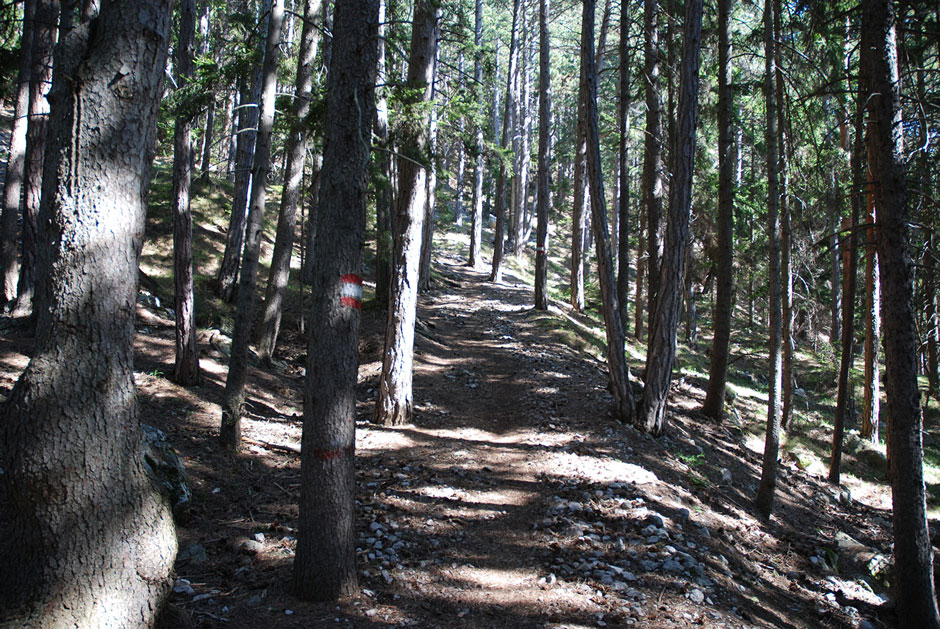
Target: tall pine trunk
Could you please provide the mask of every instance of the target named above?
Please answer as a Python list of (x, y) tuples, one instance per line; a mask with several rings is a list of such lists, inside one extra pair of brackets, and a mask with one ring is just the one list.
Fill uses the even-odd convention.
[(631, 84), (630, 25), (630, 2), (622, 2), (620, 18), (619, 61), (620, 65), (619, 74), (618, 126), (619, 138), (619, 192), (616, 215), (617, 219), (617, 296), (621, 322), (625, 336), (629, 327), (630, 315), (627, 307), (629, 291), (630, 253), (630, 171), (629, 134), (630, 130)]
[(169, 42), (172, 4), (169, 0), (137, 0), (105, 2), (93, 29), (85, 22), (64, 35), (56, 54), (52, 115), (39, 220), (50, 227), (41, 251), (36, 298), (36, 345), (33, 357), (11, 393), (0, 418), (0, 492), (8, 506), (0, 517), (9, 518), (0, 545), (0, 625), (24, 627), (149, 627), (169, 591), (177, 541), (169, 505), (147, 473), (141, 452), (142, 439), (134, 380), (133, 345), (138, 266), (158, 114)]
[(646, 247), (647, 305), (650, 323), (652, 328), (652, 313), (658, 293), (659, 271), (659, 261), (662, 254), (662, 242), (660, 231), (664, 189), (663, 174), (663, 129), (660, 85), (659, 12), (658, 0), (644, 0), (644, 37), (646, 118), (644, 168), (642, 182), (642, 197), (646, 223)]
[(401, 144), (401, 156), (398, 161), (400, 187), (396, 212), (392, 283), (385, 339), (385, 351), (374, 416), (374, 421), (387, 425), (399, 425), (411, 423), (413, 415), (412, 384), (418, 279), (422, 237), (422, 228), (427, 197), (429, 122), (427, 118), (427, 105), (433, 94), (433, 76), (440, 32), (440, 8), (434, 0), (418, 0), (415, 9), (406, 85), (408, 94), (405, 99), (403, 115), (411, 119)]
[[(323, 168), (321, 173), (316, 232), (329, 246), (314, 249), (311, 331), (308, 337), (302, 442), (299, 529), (293, 571), (294, 592), (302, 600), (329, 601), (356, 594), (358, 583), (355, 559), (356, 537), (355, 514), (355, 430), (362, 263), (361, 257), (367, 204), (369, 148), (375, 103), (376, 69), (378, 53), (378, 0), (336, 0), (334, 29), (335, 63), (329, 66)], [(362, 112), (360, 117), (349, 115), (350, 110)]]
[(480, 117), (476, 125), (474, 177), (473, 186), (470, 246), (468, 261), (468, 265), (473, 268), (478, 267), (482, 261), (481, 254), (482, 226), (484, 219), (484, 198), (483, 189), (485, 164), (484, 157), (484, 126), (482, 122), (484, 100), (480, 91), (483, 81), (482, 46), (483, 14), (483, 0), (476, 0), (475, 5), (474, 38), (474, 89), (480, 104)]
[(551, 205), (549, 163), (551, 106), (550, 99), (550, 47), (549, 30), (550, 0), (539, 0), (539, 117), (537, 183), (537, 235), (535, 275), (535, 309), (547, 310), (549, 304), (548, 281), (548, 255), (549, 239), (548, 235), (549, 211)]

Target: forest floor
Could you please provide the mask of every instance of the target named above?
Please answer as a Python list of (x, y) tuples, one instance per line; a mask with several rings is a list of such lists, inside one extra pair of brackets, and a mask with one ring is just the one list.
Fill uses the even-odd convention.
[[(884, 590), (873, 576), (890, 553), (890, 515), (883, 492), (864, 503), (802, 470), (798, 460), (781, 461), (776, 510), (769, 522), (757, 518), (752, 502), (759, 476), (760, 454), (746, 444), (751, 433), (733, 417), (723, 424), (708, 423), (697, 411), (705, 383), (684, 377), (674, 383), (667, 436), (653, 439), (611, 418), (605, 366), (570, 340), (592, 324), (569, 310), (533, 311), (530, 290), (511, 275), (499, 286), (446, 254), (437, 260), (434, 287), (420, 299), (414, 382), (414, 425), (391, 429), (370, 423), (383, 345), (384, 313), (375, 308), (363, 310), (357, 422), (357, 524), (361, 595), (335, 604), (305, 604), (291, 596), (291, 566), (295, 545), (305, 350), (301, 334), (285, 328), (274, 366), (252, 365), (243, 453), (227, 455), (217, 445), (219, 405), (227, 369), (227, 338), (212, 328), (200, 333), (205, 383), (195, 388), (180, 388), (164, 376), (173, 370), (174, 321), (149, 297), (138, 307), (136, 376), (143, 420), (163, 430), (185, 460), (194, 496), (191, 520), (179, 528), (178, 576), (172, 602), (183, 613), (172, 623), (202, 627), (682, 627), (874, 627), (895, 625)], [(0, 338), (0, 389), (6, 394), (25, 365), (31, 341), (26, 326), (8, 321)]]

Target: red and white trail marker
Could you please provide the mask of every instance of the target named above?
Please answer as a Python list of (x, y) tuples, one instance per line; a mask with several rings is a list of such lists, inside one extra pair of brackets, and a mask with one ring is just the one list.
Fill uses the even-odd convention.
[(340, 302), (341, 306), (362, 310), (362, 296), (363, 292), (362, 285), (363, 280), (360, 276), (353, 274), (345, 274), (341, 276), (341, 293)]

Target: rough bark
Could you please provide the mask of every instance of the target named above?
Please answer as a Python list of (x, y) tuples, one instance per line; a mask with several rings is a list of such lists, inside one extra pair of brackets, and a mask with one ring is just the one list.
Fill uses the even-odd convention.
[(28, 117), (26, 140), (25, 166), (23, 183), (24, 191), (22, 210), (21, 253), (16, 301), (13, 310), (15, 316), (31, 313), (33, 296), (38, 276), (40, 233), (38, 218), (41, 196), (44, 157), (49, 113), (49, 103), (46, 98), (51, 84), (53, 67), (53, 51), (55, 47), (59, 12), (59, 3), (54, 0), (37, 0), (33, 24)]
[(767, 122), (765, 131), (767, 155), (768, 195), (767, 204), (768, 278), (769, 291), (768, 370), (768, 409), (761, 477), (755, 503), (760, 514), (768, 519), (772, 511), (775, 495), (780, 434), (782, 351), (782, 316), (780, 276), (780, 228), (779, 205), (777, 106), (776, 84), (775, 41), (773, 35), (773, 15), (776, 9), (775, 0), (765, 0), (764, 8), (765, 68), (764, 84)]
[(376, 99), (376, 119), (374, 125), (374, 133), (378, 149), (373, 158), (379, 175), (373, 179), (375, 190), (376, 216), (376, 240), (375, 295), (376, 303), (384, 308), (388, 302), (391, 277), (391, 257), (393, 241), (393, 221), (394, 205), (392, 160), (390, 155), (389, 136), (388, 105), (386, 95), (387, 67), (385, 38), (386, 0), (379, 0), (379, 27)]
[(422, 230), (427, 193), (429, 128), (426, 111), (433, 92), (433, 74), (439, 39), (441, 9), (434, 0), (418, 0), (415, 6), (413, 29), (406, 84), (407, 92), (404, 115), (413, 117), (401, 142), (402, 156), (398, 159), (399, 191), (396, 212), (392, 283), (385, 339), (385, 351), (373, 421), (387, 425), (400, 425), (410, 423), (413, 415), (412, 385), (414, 337)]
[(716, 295), (713, 324), (714, 332), (710, 358), (709, 380), (701, 413), (715, 420), (722, 419), (729, 360), (734, 281), (733, 275), (734, 265), (733, 233), (734, 229), (734, 182), (736, 161), (732, 136), (732, 123), (733, 101), (731, 55), (732, 50), (731, 33), (731, 12), (732, 0), (719, 0), (718, 9), (719, 44), (718, 133), (719, 175), (717, 228), (718, 232), (718, 249)]
[[(863, 385), (863, 400), (860, 431), (861, 437), (878, 444), (878, 435), (880, 392), (879, 348), (881, 343), (880, 290), (880, 280), (877, 265), (877, 253), (875, 243), (876, 234), (874, 229), (875, 215), (874, 199), (870, 196), (867, 221), (869, 225), (866, 231), (865, 298), (864, 378)], [(874, 193), (870, 186), (869, 192)]]
[(637, 423), (640, 429), (653, 434), (661, 434), (665, 428), (667, 401), (676, 349), (676, 339), (682, 288), (685, 275), (691, 213), (691, 197), (697, 123), (702, 17), (703, 6), (701, 0), (688, 0), (686, 4), (685, 27), (679, 83), (679, 118), (676, 133), (676, 144), (673, 150), (675, 171), (670, 187), (669, 217), (666, 235), (666, 247), (660, 267), (659, 292), (653, 306), (648, 346), (644, 392)]
[(548, 234), (549, 212), (551, 201), (550, 193), (549, 157), (551, 105), (550, 100), (550, 47), (549, 30), (550, 0), (541, 0), (539, 4), (539, 111), (537, 191), (537, 236), (535, 274), (535, 309), (547, 310), (549, 305), (548, 282), (548, 251), (549, 241)]
[(237, 305), (228, 372), (222, 404), (222, 416), (220, 428), (220, 442), (226, 450), (236, 451), (240, 448), (242, 418), (248, 369), (249, 341), (252, 330), (256, 305), (256, 284), (260, 253), (266, 197), (267, 178), (270, 167), (271, 140), (274, 122), (278, 64), (280, 59), (279, 49), (284, 13), (284, 0), (275, 0), (271, 10), (263, 66), (260, 111), (254, 161), (251, 177), (252, 183), (249, 209), (246, 221), (244, 252), (240, 273)]
[(314, 64), (319, 38), (319, 22), (321, 18), (322, 0), (305, 0), (304, 13), (293, 102), (291, 107), (290, 118), (291, 131), (287, 138), (285, 149), (287, 164), (272, 258), (261, 316), (257, 347), (259, 358), (263, 361), (269, 361), (274, 353), (282, 318), (284, 297), (289, 280), (291, 259), (293, 250), (297, 210), (300, 203), (301, 190), (309, 132), (306, 120), (310, 110), (314, 71)]
[[(427, 174), (425, 184), (427, 188), (425, 197), (424, 210), (424, 219), (422, 227), (418, 290), (422, 292), (430, 289), (433, 246), (434, 220), (436, 211), (437, 163), (438, 109), (435, 103), (431, 108), (428, 136)], [(438, 46), (433, 63), (430, 100), (434, 101), (437, 97), (437, 73), (439, 50)]]
[(658, 0), (644, 0), (644, 43), (645, 65), (644, 74), (646, 106), (646, 123), (644, 151), (644, 168), (642, 182), (642, 198), (646, 221), (646, 247), (647, 304), (651, 330), (653, 321), (652, 313), (658, 293), (659, 261), (662, 254), (662, 241), (660, 230), (664, 190), (663, 175), (663, 130), (660, 86), (659, 11)]
[(40, 214), (48, 239), (40, 250), (42, 267), (36, 297), (37, 328), (35, 354), (14, 388), (0, 418), (1, 499), (8, 502), (0, 512), (9, 519), (0, 547), (5, 559), (0, 566), (0, 623), (4, 626), (65, 627), (149, 627), (169, 590), (177, 542), (168, 501), (159, 494), (140, 457), (141, 437), (133, 375), (133, 337), (138, 268), (157, 118), (170, 35), (171, 1), (165, 0), (105, 3), (94, 30), (86, 23), (71, 30), (58, 47), (52, 102), (56, 104), (51, 123)]
[(583, 312), (585, 307), (584, 288), (584, 274), (585, 224), (590, 202), (586, 170), (586, 120), (585, 103), (588, 97), (584, 91), (587, 85), (582, 81), (579, 87), (577, 111), (576, 144), (573, 185), (574, 189), (572, 212), (572, 226), (570, 252), (570, 275), (569, 282), (570, 304), (577, 312)]
[(895, 565), (895, 589), (899, 626), (933, 628), (940, 627), (933, 576), (933, 554), (927, 524), (923, 470), (922, 421), (917, 380), (917, 343), (913, 305), (913, 263), (910, 255), (903, 145), (903, 135), (896, 40), (894, 3), (887, 0), (865, 0), (862, 5), (861, 73), (867, 84), (869, 122), (867, 136), (869, 163), (875, 185), (877, 216), (876, 234), (883, 293), (882, 298), (888, 423), (893, 510)]
[[(335, 63), (329, 69), (324, 156), (315, 231), (332, 246), (315, 248), (314, 255), (313, 299), (310, 313), (313, 333), (308, 336), (307, 371), (304, 393), (299, 531), (293, 571), (294, 593), (303, 600), (325, 601), (356, 594), (358, 587), (355, 559), (355, 430), (359, 324), (361, 303), (361, 256), (367, 203), (369, 146), (375, 103), (378, 19), (378, 0), (336, 0), (334, 31)], [(362, 116), (350, 116), (349, 111), (360, 111)]]
[[(260, 108), (262, 85), (262, 68), (260, 64), (250, 74), (250, 78), (244, 77), (239, 100), (235, 166), (235, 185), (232, 211), (226, 236), (226, 243), (217, 279), (218, 292), (223, 301), (231, 303), (235, 296), (244, 243), (247, 211), (252, 182), (252, 176)], [(263, 0), (261, 18), (268, 20), (273, 0)]]
[(26, 135), (28, 119), (30, 74), (32, 53), (33, 27), (36, 5), (35, 0), (25, 2), (23, 25), (20, 44), (20, 63), (18, 74), (13, 126), (11, 132), (0, 220), (0, 298), (5, 304), (16, 298), (16, 287), (19, 275), (18, 241), (18, 223), (25, 163)]
[[(483, 218), (483, 203), (484, 199), (483, 188), (485, 165), (483, 149), (484, 139), (484, 130), (482, 122), (478, 122), (476, 128), (475, 156), (470, 245), (468, 260), (468, 267), (477, 268), (481, 262), (481, 246)], [(482, 50), (483, 10), (483, 0), (476, 0), (475, 5), (474, 40), (474, 86), (478, 91), (481, 87), (483, 80)], [(482, 121), (484, 100), (481, 96), (479, 100), (480, 106), (480, 120)]]
[[(780, 228), (781, 270), (781, 336), (782, 352), (781, 375), (781, 429), (785, 431), (789, 430), (792, 422), (794, 340), (793, 335), (793, 325), (794, 321), (793, 304), (792, 241), (790, 208), (790, 171), (789, 167), (790, 137), (784, 74), (782, 69), (781, 46), (775, 47), (775, 63), (777, 100), (778, 161)], [(781, 41), (782, 36), (780, 4), (774, 12), (774, 36), (776, 41)]]
[(627, 308), (629, 289), (630, 253), (630, 171), (629, 140), (631, 99), (630, 88), (631, 59), (630, 50), (630, 2), (622, 2), (620, 17), (619, 63), (620, 63), (619, 76), (618, 124), (619, 138), (619, 190), (617, 210), (617, 294), (621, 323), (626, 336), (631, 316)]

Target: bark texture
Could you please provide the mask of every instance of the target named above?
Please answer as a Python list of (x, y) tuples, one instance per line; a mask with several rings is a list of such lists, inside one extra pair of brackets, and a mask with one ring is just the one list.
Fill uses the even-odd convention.
[(892, 486), (895, 564), (895, 590), (899, 626), (931, 628), (940, 627), (933, 575), (933, 553), (927, 524), (923, 470), (922, 424), (917, 381), (917, 341), (913, 303), (913, 267), (910, 251), (903, 146), (903, 124), (901, 111), (894, 3), (887, 0), (863, 0), (862, 11), (861, 73), (867, 84), (869, 122), (867, 136), (869, 163), (875, 185), (877, 245), (883, 292), (884, 347), (885, 351), (890, 473)]
[(248, 368), (249, 340), (253, 326), (256, 303), (256, 281), (260, 254), (266, 196), (267, 177), (270, 167), (270, 154), (275, 112), (275, 101), (277, 81), (277, 72), (280, 56), (279, 49), (284, 13), (284, 0), (275, 0), (270, 17), (263, 67), (263, 86), (260, 104), (261, 111), (255, 149), (250, 203), (245, 234), (244, 256), (241, 265), (236, 316), (232, 339), (231, 354), (222, 405), (222, 417), (220, 429), (220, 441), (224, 448), (234, 451), (240, 447), (242, 417)]
[(644, 0), (644, 43), (645, 65), (644, 75), (646, 106), (646, 121), (644, 166), (642, 182), (642, 193), (647, 231), (646, 246), (647, 306), (650, 314), (649, 319), (652, 328), (652, 314), (658, 290), (659, 272), (659, 261), (662, 254), (662, 241), (660, 230), (664, 190), (663, 175), (663, 137), (662, 106), (660, 88), (659, 9), (658, 0)]
[(441, 9), (434, 0), (419, 0), (415, 7), (408, 71), (404, 115), (410, 118), (401, 146), (402, 156), (398, 159), (399, 189), (396, 212), (392, 283), (385, 339), (385, 352), (374, 416), (374, 421), (387, 425), (400, 425), (410, 423), (413, 415), (412, 384), (414, 335), (416, 315), (419, 267), (422, 241), (422, 227), (427, 199), (429, 124), (427, 116), (427, 103), (433, 94), (433, 75), (440, 30)]
[(535, 277), (535, 309), (547, 310), (549, 305), (548, 286), (548, 232), (549, 212), (551, 201), (549, 168), (550, 118), (551, 114), (550, 99), (550, 47), (549, 32), (550, 0), (541, 0), (539, 6), (539, 122), (537, 188), (537, 235)]
[(261, 361), (269, 361), (273, 355), (279, 332), (283, 312), (284, 298), (289, 279), (297, 212), (300, 202), (301, 190), (309, 132), (306, 119), (309, 114), (313, 83), (314, 65), (319, 38), (319, 22), (321, 18), (322, 0), (306, 0), (305, 4), (294, 96), (289, 122), (291, 129), (285, 148), (287, 164), (272, 258), (263, 307), (260, 319), (257, 349)]
[(144, 627), (153, 625), (155, 615), (170, 588), (176, 541), (170, 508), (145, 471), (140, 455), (141, 437), (133, 375), (133, 339), (138, 267), (157, 117), (169, 41), (172, 3), (167, 0), (104, 3), (96, 28), (83, 24), (70, 32), (59, 48), (52, 100), (56, 104), (47, 155), (40, 220), (49, 241), (41, 250), (42, 268), (37, 293), (36, 353), (14, 388), (0, 420), (0, 465), (3, 469), (0, 513), (12, 519), (0, 544), (0, 624), (7, 626), (64, 627)]
[(630, 183), (629, 140), (631, 99), (630, 88), (631, 59), (630, 50), (630, 2), (621, 2), (620, 25), (619, 58), (620, 65), (619, 78), (618, 123), (619, 129), (619, 178), (620, 186), (617, 210), (617, 227), (616, 231), (617, 255), (617, 295), (621, 321), (626, 336), (630, 319), (627, 306), (629, 289), (630, 255)]
[[(481, 256), (482, 227), (484, 218), (483, 209), (484, 196), (483, 191), (485, 164), (483, 149), (484, 141), (484, 130), (482, 122), (478, 122), (476, 128), (476, 146), (474, 172), (470, 248), (468, 262), (469, 267), (477, 268), (482, 263)], [(482, 43), (483, 21), (483, 0), (476, 0), (475, 5), (474, 38), (474, 83), (475, 89), (479, 89), (483, 83), (483, 56)], [(480, 119), (482, 120), (484, 108), (482, 95), (478, 93), (480, 105)]]
[[(301, 599), (324, 601), (355, 594), (358, 588), (355, 560), (355, 428), (359, 330), (361, 299), (361, 256), (367, 200), (369, 147), (375, 104), (376, 66), (378, 54), (378, 0), (336, 0), (333, 43), (336, 62), (330, 67), (327, 96), (325, 151), (321, 175), (316, 230), (322, 240), (332, 245), (314, 249), (311, 328), (317, 332), (308, 336), (307, 372), (304, 394), (300, 505), (300, 524), (293, 576), (296, 595)], [(349, 111), (361, 111), (361, 116), (349, 116)]]
[(666, 235), (666, 247), (660, 268), (659, 291), (653, 305), (648, 346), (644, 395), (637, 421), (639, 429), (655, 434), (661, 434), (665, 428), (667, 401), (676, 349), (678, 320), (687, 261), (686, 251), (689, 245), (689, 230), (691, 215), (691, 197), (697, 123), (702, 17), (702, 0), (689, 0), (686, 4), (685, 27), (679, 85), (679, 116), (675, 145), (673, 150), (675, 171), (670, 188), (669, 218)]

